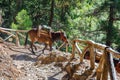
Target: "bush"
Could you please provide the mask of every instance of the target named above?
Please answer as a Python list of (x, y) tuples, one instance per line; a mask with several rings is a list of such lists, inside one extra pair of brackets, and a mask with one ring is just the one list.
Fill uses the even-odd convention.
[(14, 21), (11, 25), (11, 28), (15, 29), (26, 30), (31, 28), (32, 24), (32, 22), (26, 10), (24, 10), (24, 9), (20, 11), (15, 18), (17, 23), (14, 23)]

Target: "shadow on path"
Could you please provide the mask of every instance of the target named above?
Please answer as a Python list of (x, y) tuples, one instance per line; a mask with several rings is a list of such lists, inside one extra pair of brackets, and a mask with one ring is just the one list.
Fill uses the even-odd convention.
[(36, 57), (34, 58), (29, 55), (22, 54), (18, 55), (15, 54), (10, 56), (13, 60), (19, 60), (30, 61), (35, 62), (36, 61)]
[(54, 77), (60, 74), (61, 73), (63, 72), (61, 71), (59, 71), (59, 72), (55, 74), (52, 76), (48, 77), (48, 80), (59, 80), (55, 78)]

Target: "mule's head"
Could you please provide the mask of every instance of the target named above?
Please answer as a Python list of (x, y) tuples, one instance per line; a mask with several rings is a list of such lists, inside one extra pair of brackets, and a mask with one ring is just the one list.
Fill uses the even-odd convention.
[(64, 31), (60, 31), (60, 38), (63, 42), (68, 43), (67, 37)]

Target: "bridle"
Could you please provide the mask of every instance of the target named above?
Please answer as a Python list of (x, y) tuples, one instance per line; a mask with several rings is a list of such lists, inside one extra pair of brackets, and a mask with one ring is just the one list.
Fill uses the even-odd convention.
[(68, 43), (65, 33), (62, 31), (61, 30), (60, 35), (61, 40), (65, 42), (66, 43)]

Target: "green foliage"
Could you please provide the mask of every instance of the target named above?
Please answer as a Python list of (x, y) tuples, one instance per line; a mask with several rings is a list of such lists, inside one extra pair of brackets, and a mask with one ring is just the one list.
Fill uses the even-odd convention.
[(11, 25), (11, 28), (14, 29), (18, 29), (18, 25), (13, 22)]
[(48, 24), (50, 12), (49, 13), (50, 9), (51, 6), (50, 5), (51, 0), (25, 0), (23, 6), (24, 4), (24, 7), (28, 12), (29, 13), (31, 18), (33, 22), (34, 27), (35, 26), (41, 24), (47, 25)]
[[(88, 39), (96, 41), (96, 42), (105, 43), (107, 35), (106, 33), (109, 28), (110, 28), (111, 32), (109, 36), (112, 41), (113, 44), (119, 46), (120, 46), (120, 36), (119, 38), (120, 32), (119, 34), (120, 26), (120, 20), (116, 20), (114, 21), (112, 26), (110, 25), (109, 20), (110, 4), (112, 4), (114, 7), (114, 18), (119, 18), (120, 16), (120, 1), (118, 0), (70, 0), (55, 0), (54, 14), (53, 19), (52, 25), (52, 29), (56, 31), (57, 30), (64, 29), (62, 30), (66, 31), (67, 37), (71, 40), (76, 39), (74, 38)], [(3, 25), (11, 26), (8, 24), (11, 24), (12, 28), (17, 29), (27, 29), (31, 28), (32, 24), (34, 26), (41, 24), (48, 25), (50, 14), (51, 4), (51, 0), (17, 0), (19, 1), (11, 0), (1, 0), (0, 2), (0, 6), (4, 14), (3, 17), (5, 23)]]
[(95, 39), (96, 36), (92, 37), (90, 36), (95, 34), (90, 32), (93, 32), (99, 29), (98, 26), (95, 25), (98, 25), (98, 21), (97, 18), (90, 16), (86, 16), (86, 14), (88, 14), (93, 8), (93, 3), (92, 5), (88, 3), (85, 2), (85, 1), (81, 3), (77, 3), (77, 6), (79, 7), (75, 7), (75, 8), (71, 10), (70, 15), (67, 16), (68, 20), (67, 30), (70, 30), (71, 29), (71, 31), (69, 31), (68, 35), (72, 36), (70, 37), (72, 38), (76, 38), (77, 37), (83, 39), (90, 39), (95, 40), (96, 38)]
[(26, 10), (22, 9), (24, 10), (22, 10), (18, 13), (16, 17), (16, 21), (17, 23), (15, 25), (14, 21), (11, 26), (11, 28), (16, 29), (26, 30), (31, 28), (32, 24), (32, 22)]

